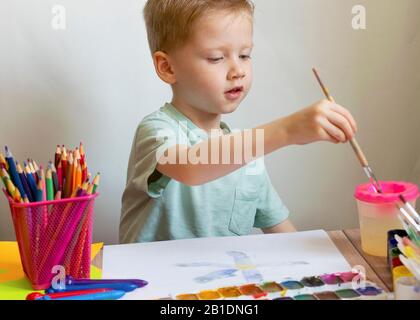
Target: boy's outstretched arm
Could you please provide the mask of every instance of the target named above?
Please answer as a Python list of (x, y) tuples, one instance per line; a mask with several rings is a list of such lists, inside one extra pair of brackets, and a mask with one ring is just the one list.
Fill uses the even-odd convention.
[(281, 223), (276, 225), (272, 227), (267, 228), (263, 228), (262, 231), (267, 234), (270, 233), (280, 233), (297, 232), (297, 230), (290, 220), (288, 219), (287, 219)]
[[(165, 163), (159, 160), (156, 168), (160, 173), (180, 182), (191, 186), (204, 184), (224, 176), (263, 156), (288, 145), (303, 145), (318, 141), (329, 141), (333, 143), (344, 143), (352, 139), (357, 130), (356, 123), (351, 114), (343, 107), (327, 100), (323, 100), (313, 105), (286, 117), (278, 119), (270, 123), (252, 129), (252, 159), (243, 158), (238, 164), (234, 163), (235, 155), (235, 140), (245, 142), (245, 131), (214, 137), (199, 143), (190, 148), (184, 145), (177, 145), (172, 147), (166, 152), (176, 154), (177, 161), (173, 163)], [(208, 164), (190, 162), (189, 157), (185, 164), (178, 160), (185, 157), (181, 154), (197, 154), (203, 149), (208, 150)], [(263, 142), (264, 146), (262, 154), (256, 154), (257, 149), (257, 133), (260, 128), (264, 133)], [(219, 146), (219, 160), (214, 165), (210, 159), (214, 159), (210, 153), (214, 144)], [(224, 164), (222, 156), (224, 152), (229, 153), (231, 160), (229, 164)], [(242, 142), (240, 155), (249, 154)], [(228, 150), (222, 150), (222, 146), (228, 146)], [(163, 155), (161, 159), (166, 159)]]

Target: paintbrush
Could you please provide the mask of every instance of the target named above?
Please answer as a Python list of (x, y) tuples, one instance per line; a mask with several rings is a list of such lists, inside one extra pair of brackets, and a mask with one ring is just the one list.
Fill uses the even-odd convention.
[[(354, 138), (349, 141), (359, 161), (363, 168), (365, 173), (374, 187), (378, 193), (383, 193), (381, 186), (371, 168), (368, 162), (366, 157), (363, 152), (356, 139)], [(316, 69), (312, 68), (313, 72), (325, 95), (328, 100), (335, 103), (334, 98), (330, 95), (328, 90), (322, 81)]]
[(415, 209), (411, 204), (411, 203), (407, 201), (403, 195), (400, 195), (399, 197), (401, 201), (402, 202), (403, 202), (406, 207), (415, 221), (419, 224), (420, 224), (420, 216)]
[[(414, 228), (413, 232), (411, 232), (411, 236), (415, 237), (417, 241), (419, 239), (416, 233), (414, 232), (420, 232), (420, 223), (418, 223), (419, 216), (418, 214), (411, 204), (407, 201), (403, 195), (400, 195), (399, 197), (404, 206), (402, 206), (398, 203), (396, 203), (396, 207), (399, 209), (400, 213), (399, 217), (402, 222), (404, 222), (403, 224), (407, 232), (409, 232), (410, 227)], [(409, 213), (410, 211), (411, 215)]]
[(404, 220), (407, 225), (411, 225), (417, 232), (420, 232), (420, 225), (416, 223), (416, 222), (408, 213), (405, 209), (399, 205), (397, 205), (397, 206), (399, 210), (402, 214), (400, 214), (400, 217)]
[(405, 209), (401, 210), (400, 211), (404, 214), (399, 214), (398, 217), (402, 224), (409, 237), (409, 238), (416, 246), (420, 247), (420, 237), (418, 234), (419, 230), (419, 226), (415, 224), (409, 223), (406, 221), (408, 220), (404, 213)]

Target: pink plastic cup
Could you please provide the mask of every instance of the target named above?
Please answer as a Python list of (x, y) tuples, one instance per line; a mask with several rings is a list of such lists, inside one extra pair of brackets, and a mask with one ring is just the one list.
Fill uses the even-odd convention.
[(402, 224), (398, 217), (399, 211), (395, 204), (400, 203), (399, 195), (403, 195), (414, 207), (419, 196), (419, 191), (417, 186), (411, 183), (403, 182), (389, 181), (387, 182), (380, 182), (383, 192), (382, 194), (377, 193), (371, 183), (369, 183), (357, 186), (354, 195), (357, 201), (359, 216), (360, 227), (362, 248), (365, 253), (376, 256), (387, 257), (387, 234), (389, 230), (398, 229), (403, 229)]

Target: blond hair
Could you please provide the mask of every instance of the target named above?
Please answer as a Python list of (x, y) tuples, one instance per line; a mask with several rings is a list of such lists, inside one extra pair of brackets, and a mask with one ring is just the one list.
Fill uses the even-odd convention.
[(149, 45), (152, 54), (158, 51), (162, 51), (167, 52), (185, 43), (191, 35), (195, 22), (206, 13), (215, 10), (226, 10), (230, 12), (238, 12), (243, 11), (248, 12), (252, 17), (254, 12), (254, 5), (251, 0), (148, 0), (144, 9), (144, 17), (146, 24)]

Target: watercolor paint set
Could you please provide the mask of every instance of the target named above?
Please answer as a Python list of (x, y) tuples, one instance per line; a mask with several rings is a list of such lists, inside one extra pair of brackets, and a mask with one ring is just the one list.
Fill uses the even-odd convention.
[(302, 279), (298, 280), (290, 278), (286, 278), (281, 281), (264, 282), (257, 284), (247, 284), (200, 291), (195, 293), (183, 293), (177, 294), (173, 297), (164, 298), (159, 300), (384, 300), (388, 299), (387, 293), (379, 286), (369, 281), (361, 282), (356, 279), (363, 279), (358, 273), (348, 272), (338, 272), (331, 274), (325, 274), (318, 276), (303, 277)]
[(388, 262), (393, 281), (393, 287), (396, 300), (420, 300), (420, 247), (415, 243), (416, 235), (410, 230), (398, 230), (390, 230), (388, 233)]

